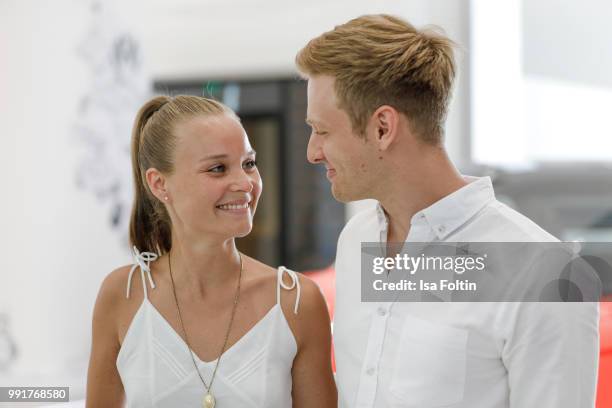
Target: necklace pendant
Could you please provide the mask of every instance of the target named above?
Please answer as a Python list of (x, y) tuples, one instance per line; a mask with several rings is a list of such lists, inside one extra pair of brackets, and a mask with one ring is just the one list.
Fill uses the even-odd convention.
[(215, 399), (211, 393), (210, 392), (206, 392), (208, 393), (204, 396), (203, 403), (203, 408), (215, 408)]

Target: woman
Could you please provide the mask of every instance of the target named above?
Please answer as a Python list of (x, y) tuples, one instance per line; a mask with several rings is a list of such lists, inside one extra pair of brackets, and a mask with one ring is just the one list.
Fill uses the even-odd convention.
[[(337, 396), (330, 363), (330, 323), (324, 299), (315, 284), (306, 278), (282, 267), (276, 270), (240, 253), (234, 239), (250, 233), (262, 185), (253, 150), (237, 116), (227, 107), (213, 100), (191, 96), (155, 97), (142, 107), (135, 122), (132, 138), (132, 159), (135, 195), (130, 227), (130, 239), (135, 251), (135, 265), (122, 267), (109, 274), (102, 284), (94, 310), (92, 347), (88, 376), (87, 407), (120, 407), (126, 398), (129, 407), (200, 407), (239, 408), (336, 407)], [(141, 277), (132, 281), (133, 271)]]

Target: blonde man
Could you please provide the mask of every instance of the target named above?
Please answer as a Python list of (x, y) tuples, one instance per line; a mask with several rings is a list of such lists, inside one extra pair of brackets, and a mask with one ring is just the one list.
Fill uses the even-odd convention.
[(313, 127), (307, 153), (310, 163), (325, 165), (334, 197), (342, 203), (369, 198), (379, 201), (377, 207), (357, 214), (348, 222), (339, 239), (336, 263), (336, 302), (334, 335), (340, 407), (455, 407), (570, 408), (594, 406), (598, 350), (598, 308), (596, 303), (569, 304), (537, 303), (361, 303), (360, 280), (360, 242), (472, 242), (554, 242), (558, 240), (531, 221), (495, 199), (490, 179), (462, 176), (449, 159), (443, 144), (445, 118), (455, 72), (452, 41), (435, 32), (418, 30), (404, 20), (388, 15), (366, 15), (350, 21), (310, 41), (296, 56), (297, 68), (308, 81), (307, 122)]

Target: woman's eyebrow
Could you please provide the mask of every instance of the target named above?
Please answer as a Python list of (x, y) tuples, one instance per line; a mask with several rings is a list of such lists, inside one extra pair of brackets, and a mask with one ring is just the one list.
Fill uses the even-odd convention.
[[(200, 162), (210, 160), (221, 159), (226, 158), (229, 156), (226, 154), (215, 154), (213, 155), (205, 156), (199, 160)], [(256, 151), (252, 149), (249, 151), (248, 151), (246, 155), (250, 156), (251, 155), (256, 155)]]
[(216, 155), (212, 155), (206, 156), (204, 157), (199, 160), (200, 162), (203, 161), (218, 159), (226, 158), (229, 156), (226, 154), (214, 154)]

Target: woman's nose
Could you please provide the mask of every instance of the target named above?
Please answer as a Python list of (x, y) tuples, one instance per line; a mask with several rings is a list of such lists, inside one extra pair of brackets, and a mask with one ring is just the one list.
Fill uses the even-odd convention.
[(243, 170), (240, 170), (237, 175), (233, 181), (232, 187), (237, 191), (241, 191), (250, 192), (253, 190), (253, 185), (254, 181), (250, 174)]

